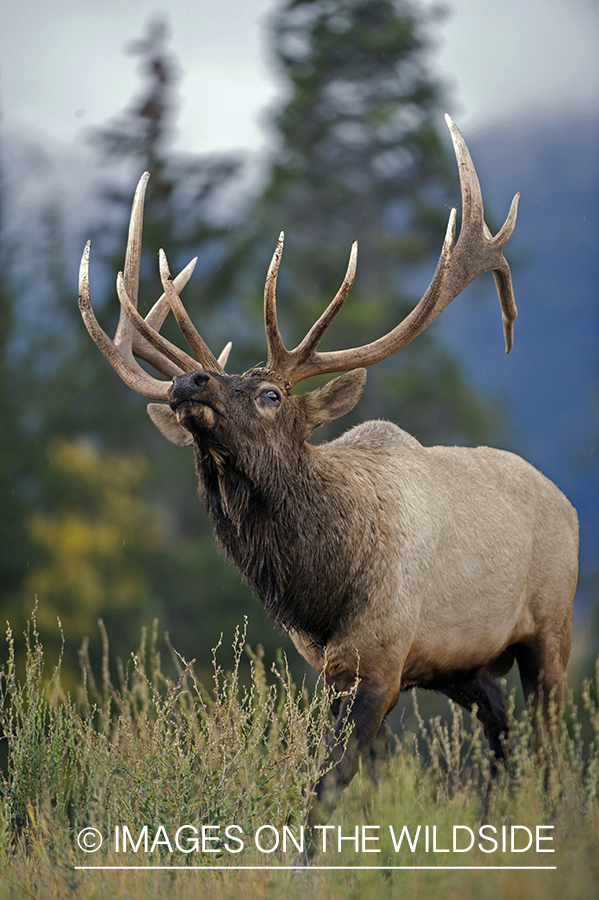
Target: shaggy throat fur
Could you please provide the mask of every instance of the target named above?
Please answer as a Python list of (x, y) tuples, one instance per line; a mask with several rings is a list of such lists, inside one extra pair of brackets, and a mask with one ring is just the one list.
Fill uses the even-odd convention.
[[(270, 462), (268, 480), (251, 478), (219, 453), (199, 452), (196, 448), (196, 466), (199, 479), (199, 492), (213, 523), (218, 541), (279, 627), (305, 633), (316, 646), (324, 648), (334, 632), (339, 631), (358, 609), (368, 601), (367, 568), (348, 539), (346, 529), (336, 524), (350, 522), (353, 512), (350, 495), (338, 490), (333, 499), (327, 489), (326, 478), (318, 477), (313, 465), (280, 466)], [(336, 514), (331, 516), (331, 502), (337, 507)]]

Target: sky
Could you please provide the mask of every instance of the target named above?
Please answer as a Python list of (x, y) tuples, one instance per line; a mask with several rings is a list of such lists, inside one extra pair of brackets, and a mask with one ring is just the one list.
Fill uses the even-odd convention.
[[(171, 31), (170, 46), (180, 62), (182, 73), (177, 148), (193, 153), (235, 150), (259, 154), (268, 138), (263, 125), (265, 111), (279, 95), (280, 86), (268, 52), (267, 21), (278, 0), (143, 0), (4, 0), (0, 6), (0, 110), (4, 132), (53, 150), (75, 151), (84, 146), (83, 136), (90, 127), (101, 125), (126, 106), (139, 87), (137, 59), (123, 52), (129, 42), (143, 35), (148, 20), (167, 16)], [(472, 134), (496, 122), (599, 108), (599, 5), (598, 0), (446, 0), (447, 15), (430, 29), (438, 44), (431, 55), (431, 67), (449, 85), (449, 111), (465, 133)], [(430, 10), (434, 0), (420, 0), (416, 4)]]

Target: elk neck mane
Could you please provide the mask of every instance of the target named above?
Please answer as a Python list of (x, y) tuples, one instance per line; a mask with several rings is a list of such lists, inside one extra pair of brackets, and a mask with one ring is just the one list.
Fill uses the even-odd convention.
[(213, 522), (218, 541), (279, 626), (306, 634), (317, 647), (324, 647), (332, 634), (340, 629), (368, 599), (369, 587), (367, 581), (369, 548), (375, 543), (376, 516), (362, 512), (356, 517), (355, 494), (350, 473), (323, 455), (321, 448), (305, 444), (294, 453), (283, 454), (266, 446), (245, 465), (222, 448), (207, 449), (195, 442), (195, 451), (200, 495)]

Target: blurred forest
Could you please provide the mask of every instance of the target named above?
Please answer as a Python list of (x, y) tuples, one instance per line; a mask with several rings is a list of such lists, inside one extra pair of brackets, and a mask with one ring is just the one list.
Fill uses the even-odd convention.
[[(285, 101), (269, 115), (270, 147), (259, 186), (250, 192), (243, 158), (182, 156), (171, 149), (176, 120), (178, 69), (164, 22), (154, 22), (127, 49), (139, 65), (141, 88), (128, 107), (89, 138), (106, 175), (89, 202), (93, 215), (91, 283), (93, 305), (107, 332), (113, 334), (119, 308), (113, 282), (123, 262), (129, 208), (137, 179), (144, 170), (151, 172), (145, 219), (140, 308), (144, 314), (161, 293), (156, 252), (164, 246), (174, 272), (198, 255), (196, 272), (183, 297), (190, 314), (215, 354), (233, 340), (229, 371), (243, 371), (265, 358), (261, 294), (265, 273), (280, 229), (286, 231), (286, 247), (279, 279), (279, 319), (287, 345), (294, 347), (325, 307), (342, 281), (352, 240), (360, 240), (358, 278), (346, 307), (323, 342), (323, 350), (366, 343), (393, 327), (419, 299), (410, 289), (410, 273), (428, 263), (432, 274), (442, 241), (449, 207), (460, 198), (455, 163), (436, 127), (448, 101), (426, 66), (435, 20), (405, 0), (284, 0), (270, 26), (271, 51), (280, 80), (286, 84)], [(93, 345), (79, 318), (76, 285), (64, 281), (64, 208), (51, 201), (21, 235), (2, 221), (2, 280), (0, 284), (0, 485), (2, 509), (0, 544), (1, 617), (19, 634), (35, 603), (43, 642), (50, 650), (60, 648), (59, 618), (66, 638), (66, 669), (75, 673), (78, 647), (88, 637), (93, 658), (102, 653), (98, 618), (103, 620), (114, 654), (126, 660), (155, 616), (179, 652), (206, 668), (222, 631), (226, 643), (247, 614), (249, 645), (264, 644), (268, 658), (291, 643), (274, 629), (257, 601), (217, 551), (208, 518), (198, 502), (191, 450), (168, 445), (146, 416), (144, 400), (125, 387)], [(314, 437), (320, 442), (366, 417), (392, 418), (425, 443), (493, 443), (502, 424), (499, 410), (479, 400), (456, 360), (428, 331), (398, 356), (370, 370), (364, 399), (354, 413)], [(180, 344), (175, 329), (165, 333)]]

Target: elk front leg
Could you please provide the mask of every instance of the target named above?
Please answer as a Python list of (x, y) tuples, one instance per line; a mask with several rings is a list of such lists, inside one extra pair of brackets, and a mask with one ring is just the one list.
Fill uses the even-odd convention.
[[(399, 694), (399, 686), (392, 690), (360, 683), (354, 693), (337, 699), (332, 706), (336, 717), (333, 735), (324, 768), (328, 769), (333, 763), (333, 768), (321, 777), (316, 787), (316, 799), (311, 807), (309, 823), (312, 827), (327, 822), (336, 805), (340, 791), (350, 783), (358, 769), (360, 756), (376, 754), (375, 744), (386, 742), (386, 728), (384, 718), (397, 701)], [(353, 728), (348, 739), (344, 740), (344, 730), (349, 726)]]

